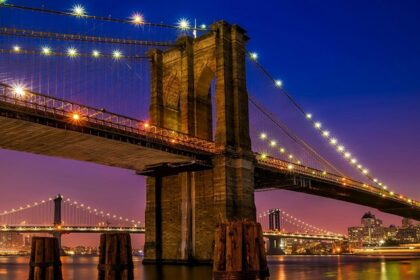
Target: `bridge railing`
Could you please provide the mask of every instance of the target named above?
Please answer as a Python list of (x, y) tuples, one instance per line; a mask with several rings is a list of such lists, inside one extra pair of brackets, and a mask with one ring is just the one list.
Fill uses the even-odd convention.
[(115, 129), (145, 137), (152, 141), (163, 141), (170, 145), (180, 145), (200, 151), (211, 153), (218, 153), (221, 149), (213, 142), (190, 136), (186, 134), (152, 125), (146, 121), (138, 120), (129, 117), (108, 112), (104, 109), (99, 109), (72, 102), (22, 89), (22, 88), (17, 89), (11, 85), (0, 82), (0, 100), (15, 105), (67, 118), (69, 122), (79, 125), (83, 125), (85, 123), (89, 123), (104, 126), (110, 128)]
[(360, 190), (366, 192), (370, 192), (382, 197), (386, 197), (393, 200), (409, 205), (414, 206), (420, 206), (420, 204), (414, 200), (408, 199), (396, 194), (380, 188), (361, 182), (345, 177), (323, 171), (309, 167), (293, 163), (287, 162), (282, 160), (267, 156), (263, 156), (257, 152), (255, 155), (259, 164), (279, 169), (285, 172), (295, 173), (308, 176), (313, 178), (317, 178), (324, 181), (328, 181), (333, 183), (342, 185), (344, 187), (348, 187)]

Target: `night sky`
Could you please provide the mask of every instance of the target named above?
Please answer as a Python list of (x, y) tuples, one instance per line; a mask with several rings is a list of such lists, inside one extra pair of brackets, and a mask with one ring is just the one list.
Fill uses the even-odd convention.
[[(249, 50), (258, 52), (260, 61), (269, 71), (283, 80), (284, 86), (302, 106), (319, 118), (330, 130), (347, 144), (376, 176), (381, 178), (396, 191), (420, 201), (420, 145), (420, 16), (420, 3), (416, 1), (356, 1), (301, 1), (297, 0), (277, 1), (117, 1), (79, 1), (90, 13), (125, 18), (135, 11), (142, 11), (147, 21), (173, 23), (183, 17), (207, 23), (222, 19), (238, 24), (246, 29), (251, 39), (248, 46)], [(0, 150), (0, 211), (45, 198), (59, 193), (104, 209), (111, 209), (126, 216), (143, 220), (145, 199), (144, 178), (135, 175), (133, 171), (3, 150)], [(346, 233), (348, 226), (359, 224), (360, 218), (365, 211), (371, 210), (387, 223), (400, 224), (401, 218), (360, 206), (338, 201), (285, 191), (256, 193), (258, 212), (279, 207), (310, 223), (329, 230)], [(65, 238), (65, 243), (72, 244), (82, 243), (96, 245), (98, 237), (74, 236)], [(75, 3), (70, 1), (42, 1), (46, 6), (64, 10)], [(256, 78), (250, 77), (248, 88), (258, 90)], [(252, 92), (261, 100), (268, 98), (265, 92)], [(27, 1), (8, 1), (28, 5)]]

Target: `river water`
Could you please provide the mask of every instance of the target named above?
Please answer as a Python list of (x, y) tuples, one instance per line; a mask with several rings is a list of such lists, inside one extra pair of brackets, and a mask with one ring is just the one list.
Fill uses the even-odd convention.
[[(291, 280), (319, 280), (323, 279), (334, 280), (396, 280), (400, 279), (407, 280), (420, 280), (420, 258), (398, 257), (375, 257), (353, 256), (272, 256), (268, 259), (271, 276), (270, 279)], [(134, 257), (135, 271), (135, 279), (144, 280), (156, 280), (160, 279), (169, 280), (195, 279), (202, 280), (211, 280), (211, 267), (207, 266), (188, 267), (184, 266), (166, 266), (159, 267), (151, 265), (143, 266), (140, 258)], [(63, 257), (63, 275), (65, 280), (89, 280), (97, 278), (97, 257)], [(23, 280), (27, 279), (28, 267), (28, 257), (0, 257), (0, 280)]]

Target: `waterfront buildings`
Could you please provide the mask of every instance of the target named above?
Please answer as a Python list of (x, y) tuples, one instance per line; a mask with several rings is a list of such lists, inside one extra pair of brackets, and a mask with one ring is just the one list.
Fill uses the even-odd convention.
[(369, 247), (387, 245), (394, 245), (416, 243), (420, 243), (420, 225), (414, 224), (411, 220), (404, 218), (400, 227), (391, 224), (389, 227), (385, 227), (380, 219), (375, 217), (372, 213), (368, 212), (362, 216), (360, 226), (353, 226), (348, 228), (348, 233), (349, 243), (354, 247)]

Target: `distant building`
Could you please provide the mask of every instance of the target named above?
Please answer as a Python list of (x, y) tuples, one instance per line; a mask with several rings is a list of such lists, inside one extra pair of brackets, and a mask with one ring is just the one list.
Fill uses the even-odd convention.
[(382, 221), (374, 216), (371, 212), (366, 212), (361, 219), (361, 226), (348, 227), (348, 232), (349, 242), (352, 247), (379, 246), (386, 243), (397, 244), (420, 243), (420, 225), (414, 225), (412, 220), (405, 218), (402, 221), (401, 228), (391, 224), (389, 227), (384, 227)]
[(407, 228), (412, 227), (413, 223), (411, 219), (407, 218), (403, 218), (402, 221), (402, 228)]
[(353, 227), (348, 227), (348, 232), (350, 243), (354, 246), (358, 247), (363, 246), (376, 246), (380, 244), (384, 240), (385, 236), (385, 230), (381, 220), (375, 217), (371, 212), (367, 212), (362, 216), (361, 221), (361, 226)]
[(23, 237), (20, 233), (0, 232), (0, 248), (4, 249), (20, 247), (24, 245), (24, 242)]

